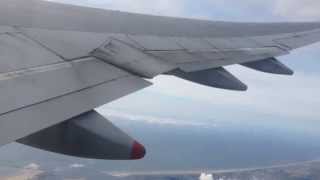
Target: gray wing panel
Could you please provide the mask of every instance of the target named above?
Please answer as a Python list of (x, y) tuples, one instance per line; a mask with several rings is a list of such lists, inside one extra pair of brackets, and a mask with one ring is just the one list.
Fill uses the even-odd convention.
[(0, 26), (0, 34), (9, 33), (13, 33), (18, 31), (14, 28), (10, 26)]
[(20, 30), (27, 36), (31, 39), (33, 39), (36, 41), (62, 57), (67, 60), (69, 60), (88, 56), (94, 49), (99, 47), (102, 44), (108, 39), (108, 35), (99, 33), (80, 32), (74, 31), (58, 31), (38, 29), (22, 28)]
[[(43, 65), (53, 64), (63, 62), (61, 58), (52, 53), (35, 42), (27, 38), (21, 34), (10, 31), (2, 34), (0, 32), (0, 73), (8, 72), (20, 69), (28, 68)], [(4, 31), (14, 30), (5, 26), (5, 29), (0, 28)]]
[(213, 68), (235, 64), (259, 60), (276, 56), (284, 55), (288, 53), (288, 52), (276, 47), (265, 47), (261, 48), (251, 48), (233, 49), (229, 49), (206, 51), (195, 51), (191, 52), (185, 51), (148, 51), (157, 57), (165, 60), (170, 62), (176, 63), (176, 66), (187, 72), (196, 71)]
[(170, 51), (183, 50), (184, 48), (178, 45), (176, 42), (172, 41), (172, 39), (168, 38), (161, 37), (155, 36), (136, 36), (130, 35), (129, 38), (131, 39), (142, 47), (143, 47), (143, 50), (147, 50), (151, 51), (153, 50), (158, 51), (156, 50)]
[[(150, 85), (150, 83), (144, 80), (117, 69), (109, 65), (98, 64), (104, 68), (101, 68), (79, 67), (70, 66), (57, 68), (52, 75), (46, 75), (47, 70), (42, 70), (45, 72), (37, 72), (26, 79), (24, 77), (15, 77), (0, 81), (0, 87), (1, 97), (8, 96), (1, 100), (0, 131), (0, 145), (8, 143), (36, 132), (43, 129), (59, 123), (111, 101), (126, 95)], [(8, 86), (8, 81), (20, 87), (12, 86)], [(104, 76), (100, 73), (107, 73)], [(68, 71), (63, 70), (64, 68)]]
[[(140, 51), (153, 56), (157, 58), (159, 62), (167, 62), (188, 71), (204, 70), (201, 68), (212, 68), (252, 61), (288, 54), (287, 49), (280, 48), (273, 40), (272, 46), (265, 46), (260, 44), (252, 39), (246, 37), (240, 38), (195, 38), (169, 37), (147, 36), (137, 36), (129, 35), (129, 36), (121, 38), (121, 41), (127, 43), (140, 50)], [(203, 64), (203, 65), (195, 67), (194, 64)], [(192, 68), (193, 65), (195, 68)]]
[[(137, 50), (134, 55), (128, 51), (116, 51), (119, 57), (107, 57), (108, 62), (131, 72), (147, 77), (151, 77), (175, 68), (180, 68), (186, 71), (194, 71), (218, 67), (235, 64), (250, 62), (283, 55), (288, 54), (288, 51), (294, 48), (309, 44), (317, 41), (318, 31), (305, 32), (299, 33), (292, 33), (264, 36), (249, 37), (211, 38), (172, 37), (149, 36), (117, 34), (105, 33), (107, 34), (96, 33), (65, 31), (59, 31), (24, 28), (20, 28), (24, 35), (36, 42), (38, 46), (42, 45), (52, 52), (62, 58), (68, 60), (89, 56), (97, 49), (103, 46), (116, 39), (127, 46)], [(51, 52), (44, 51), (46, 54)], [(145, 68), (144, 64), (148, 65)]]
[(275, 42), (279, 44), (291, 48), (289, 49), (294, 49), (309, 45), (320, 41), (320, 29), (316, 30), (306, 32), (294, 33), (289, 35), (285, 37), (279, 38), (274, 39)]
[(0, 74), (0, 114), (4, 113), (50, 99), (74, 92), (89, 87), (106, 82), (114, 80), (120, 77), (129, 76), (129, 74), (111, 66), (99, 60), (93, 58), (89, 58), (71, 62), (67, 62), (53, 65), (45, 66), (2, 74)]
[(116, 66), (143, 77), (152, 78), (158, 75), (169, 71), (176, 68), (170, 63), (164, 62), (151, 56), (136, 48), (129, 45), (118, 40), (110, 40), (109, 42), (96, 49), (92, 54), (94, 56), (108, 63), (112, 64)]
[(211, 45), (217, 49), (232, 49), (249, 48), (257, 48), (257, 43), (245, 37), (241, 37), (243, 38), (208, 38), (206, 39)]
[[(268, 58), (276, 57), (288, 54), (291, 50), (311, 44), (320, 41), (320, 30), (309, 31), (296, 33), (290, 33), (273, 35), (263, 36), (257, 36), (238, 38), (206, 38), (200, 39), (192, 38), (188, 38), (176, 40), (176, 42), (185, 48), (185, 50), (175, 51), (167, 51), (163, 50), (153, 51), (149, 52), (160, 58), (177, 63), (177, 66), (186, 71), (195, 71), (242, 63), (257, 61)], [(207, 41), (211, 46), (212, 48), (205, 43), (202, 41)]]
[(210, 51), (216, 47), (213, 46), (208, 42), (203, 39), (199, 38), (190, 38), (184, 37), (186, 38), (180, 37), (176, 38), (172, 38), (170, 39), (179, 45), (184, 49), (188, 51)]

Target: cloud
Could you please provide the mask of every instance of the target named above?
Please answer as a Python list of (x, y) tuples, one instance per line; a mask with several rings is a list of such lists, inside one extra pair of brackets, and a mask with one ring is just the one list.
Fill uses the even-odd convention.
[(104, 8), (129, 12), (142, 13), (157, 15), (180, 16), (184, 15), (185, 6), (186, 2), (185, 0), (160, 0), (156, 1), (144, 0), (116, 0), (118, 1), (110, 0), (87, 0), (83, 1), (75, 0), (51, 0), (49, 1), (64, 3), (94, 7)]
[(320, 101), (320, 82), (319, 75), (310, 73), (298, 72), (293, 76), (288, 76), (271, 75), (253, 71), (238, 66), (229, 68), (233, 73), (249, 86), (249, 90), (246, 92), (236, 92), (206, 87), (186, 81), (171, 77), (164, 76), (156, 78), (154, 81), (154, 85), (146, 90), (151, 91), (166, 95), (190, 99), (205, 102), (214, 106), (224, 107), (226, 109), (246, 109), (253, 112), (272, 114), (281, 116), (308, 119), (317, 119), (320, 115), (319, 107)]
[(31, 163), (29, 164), (12, 175), (5, 177), (0, 176), (0, 179), (5, 180), (14, 180), (31, 179), (39, 179), (36, 177), (38, 177), (44, 172), (40, 170), (40, 166), (38, 164), (34, 163)]
[(309, 21), (320, 20), (320, 10), (319, 12), (320, 6), (320, 1), (312, 0), (274, 0), (275, 7), (274, 10), (275, 15), (277, 15), (288, 18), (288, 19)]
[(146, 0), (116, 0), (118, 1), (109, 0), (47, 0), (49, 1), (79, 5), (93, 7), (104, 8), (123, 11), (156, 15), (192, 17), (209, 19), (216, 18), (221, 20), (225, 19), (229, 20), (231, 18), (236, 21), (246, 21), (250, 20), (257, 21), (265, 20), (269, 21), (273, 18), (276, 22), (280, 17), (284, 20), (301, 21), (309, 21), (320, 20), (320, 1), (310, 0), (273, 0), (267, 1), (245, 0), (241, 1), (227, 0), (223, 1), (215, 0), (207, 0), (195, 3), (193, 1), (185, 0), (158, 0), (154, 1)]
[(131, 175), (133, 174), (126, 172), (103, 172), (101, 173), (105, 174), (115, 177), (125, 178), (130, 176)]
[(39, 170), (40, 169), (40, 165), (39, 165), (35, 163), (30, 163), (30, 164), (24, 167), (24, 169), (29, 170)]
[(202, 173), (199, 178), (199, 180), (214, 180), (212, 175), (210, 174), (208, 174)]
[(76, 164), (72, 164), (68, 167), (71, 168), (82, 168), (86, 166), (84, 164), (80, 164), (74, 163)]
[(108, 108), (103, 108), (98, 111), (102, 114), (109, 117), (113, 117), (122, 118), (123, 120), (127, 120), (131, 122), (140, 122), (144, 123), (151, 124), (166, 126), (188, 126), (206, 128), (210, 128), (218, 126), (212, 122), (208, 123), (204, 122), (196, 122), (178, 119), (174, 118), (167, 117), (147, 116), (149, 115), (134, 114), (126, 113), (121, 111), (115, 110)]

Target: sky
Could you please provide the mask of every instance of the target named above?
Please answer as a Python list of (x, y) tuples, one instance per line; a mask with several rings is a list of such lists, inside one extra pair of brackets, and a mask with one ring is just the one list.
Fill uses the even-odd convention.
[(120, 0), (116, 1), (108, 0), (50, 0), (52, 1), (82, 5), (110, 9), (140, 13), (161, 15), (186, 17), (203, 18), (213, 20), (259, 21), (277, 21), (281, 20), (300, 21), (308, 21), (317, 20), (320, 14), (318, 10), (320, 3), (314, 0), (307, 0), (303, 1), (297, 0), (271, 0), (267, 1), (255, 0), (245, 0), (237, 1), (227, 0), (223, 1), (215, 0), (204, 0), (200, 1), (184, 0), (159, 0), (155, 1), (141, 0)]

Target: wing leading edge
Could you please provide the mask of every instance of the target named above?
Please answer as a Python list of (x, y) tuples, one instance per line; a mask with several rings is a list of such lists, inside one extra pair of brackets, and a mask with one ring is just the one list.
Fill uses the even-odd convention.
[[(0, 145), (15, 141), (45, 150), (81, 157), (112, 159), (137, 159), (143, 157), (145, 153), (143, 146), (108, 122), (106, 122), (96, 113), (92, 109), (151, 85), (145, 78), (153, 78), (161, 74), (174, 76), (203, 85), (224, 89), (246, 91), (248, 86), (222, 67), (237, 64), (262, 72), (284, 75), (292, 75), (293, 71), (276, 58), (288, 54), (293, 50), (320, 41), (320, 23), (237, 23), (219, 22), (141, 15), (52, 3), (35, 0), (2, 0), (0, 4), (0, 108)], [(109, 134), (89, 123), (94, 122), (116, 134)], [(96, 147), (96, 152), (84, 147), (89, 144)], [(79, 143), (79, 137), (87, 137), (86, 141)], [(42, 137), (52, 138), (52, 144)]]

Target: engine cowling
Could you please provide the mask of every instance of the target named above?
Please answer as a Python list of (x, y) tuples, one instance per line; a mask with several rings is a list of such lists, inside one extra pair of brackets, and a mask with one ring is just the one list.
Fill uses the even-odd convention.
[(109, 121), (95, 111), (90, 111), (57, 125), (18, 140), (17, 142), (40, 149), (48, 151), (72, 156), (95, 159), (124, 160), (132, 160), (144, 158), (146, 152), (144, 146), (132, 138), (124, 132), (115, 126)]

